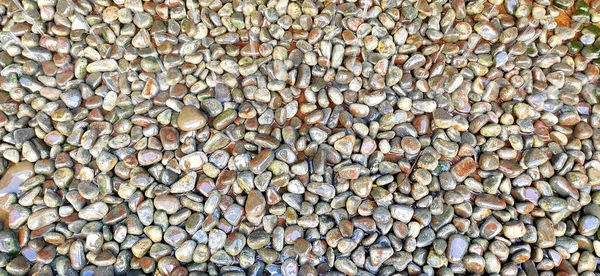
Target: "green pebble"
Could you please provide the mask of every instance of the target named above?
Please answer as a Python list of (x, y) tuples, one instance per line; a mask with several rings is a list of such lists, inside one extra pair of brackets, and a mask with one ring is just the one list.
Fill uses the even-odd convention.
[(592, 25), (587, 26), (585, 29), (586, 29), (592, 33), (596, 35), (594, 36), (598, 37), (599, 34), (600, 36), (600, 27), (597, 26), (592, 24)]
[(582, 10), (577, 10), (572, 16), (573, 20), (579, 22), (584, 23), (588, 23), (590, 20), (590, 13), (586, 11)]
[(580, 51), (583, 47), (583, 43), (577, 40), (572, 40), (567, 44), (569, 53), (572, 54), (574, 54)]
[(577, 9), (575, 10), (589, 11), (589, 5), (584, 1), (581, 1), (577, 2), (575, 8)]
[(565, 10), (569, 8), (573, 5), (573, 2), (569, 0), (555, 0), (552, 4), (558, 8)]
[(115, 123), (119, 118), (117, 114), (117, 110), (116, 109), (112, 109), (105, 117), (105, 120), (111, 123)]

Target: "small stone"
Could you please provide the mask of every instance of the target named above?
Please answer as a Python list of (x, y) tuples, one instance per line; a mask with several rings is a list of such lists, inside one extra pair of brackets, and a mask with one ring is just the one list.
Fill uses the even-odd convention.
[(27, 261), (23, 256), (17, 256), (9, 262), (6, 266), (6, 272), (7, 272), (11, 275), (24, 275), (28, 272), (30, 268), (30, 264)]
[(563, 199), (558, 197), (545, 197), (540, 199), (538, 203), (540, 207), (543, 210), (549, 212), (558, 212), (567, 208), (567, 204), (566, 200)]
[(161, 195), (154, 198), (154, 205), (157, 210), (162, 210), (166, 212), (168, 214), (173, 214), (178, 211), (180, 206), (180, 202), (178, 198), (174, 196), (170, 195)]
[(407, 223), (411, 220), (415, 210), (408, 206), (398, 205), (393, 205), (391, 206), (390, 207), (390, 213), (393, 218), (402, 222)]
[(512, 221), (505, 223), (503, 227), (503, 232), (504, 236), (510, 239), (515, 239), (523, 237), (526, 233), (526, 229), (524, 223), (521, 221)]

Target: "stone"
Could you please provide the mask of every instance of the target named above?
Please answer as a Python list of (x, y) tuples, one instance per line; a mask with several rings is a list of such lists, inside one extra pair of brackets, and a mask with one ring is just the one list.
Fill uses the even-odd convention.
[(33, 163), (27, 161), (23, 161), (13, 165), (9, 169), (5, 171), (0, 181), (0, 193), (12, 192), (17, 191), (19, 186), (25, 182), (28, 179), (34, 175)]
[(177, 121), (178, 128), (183, 131), (194, 131), (202, 128), (206, 125), (207, 121), (206, 117), (200, 110), (193, 106), (185, 105), (181, 110), (178, 116)]
[(103, 202), (97, 202), (86, 206), (82, 209), (81, 209), (79, 213), (79, 217), (86, 220), (91, 221), (103, 219), (105, 217), (109, 210), (109, 208), (107, 204)]

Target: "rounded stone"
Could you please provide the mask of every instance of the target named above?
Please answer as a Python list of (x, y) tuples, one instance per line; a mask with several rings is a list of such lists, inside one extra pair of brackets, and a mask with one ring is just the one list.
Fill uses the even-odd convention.
[(177, 118), (177, 124), (179, 129), (183, 131), (194, 131), (202, 128), (207, 124), (207, 119), (205, 115), (198, 109), (194, 106), (186, 105), (181, 110)]

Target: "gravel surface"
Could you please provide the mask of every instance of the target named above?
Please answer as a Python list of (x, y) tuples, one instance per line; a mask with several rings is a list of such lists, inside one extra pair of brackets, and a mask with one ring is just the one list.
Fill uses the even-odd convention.
[(0, 13), (0, 276), (7, 275), (348, 275), (597, 275), (600, 258), (600, 37), (600, 0), (334, 0), (196, 0), (1, 0)]

